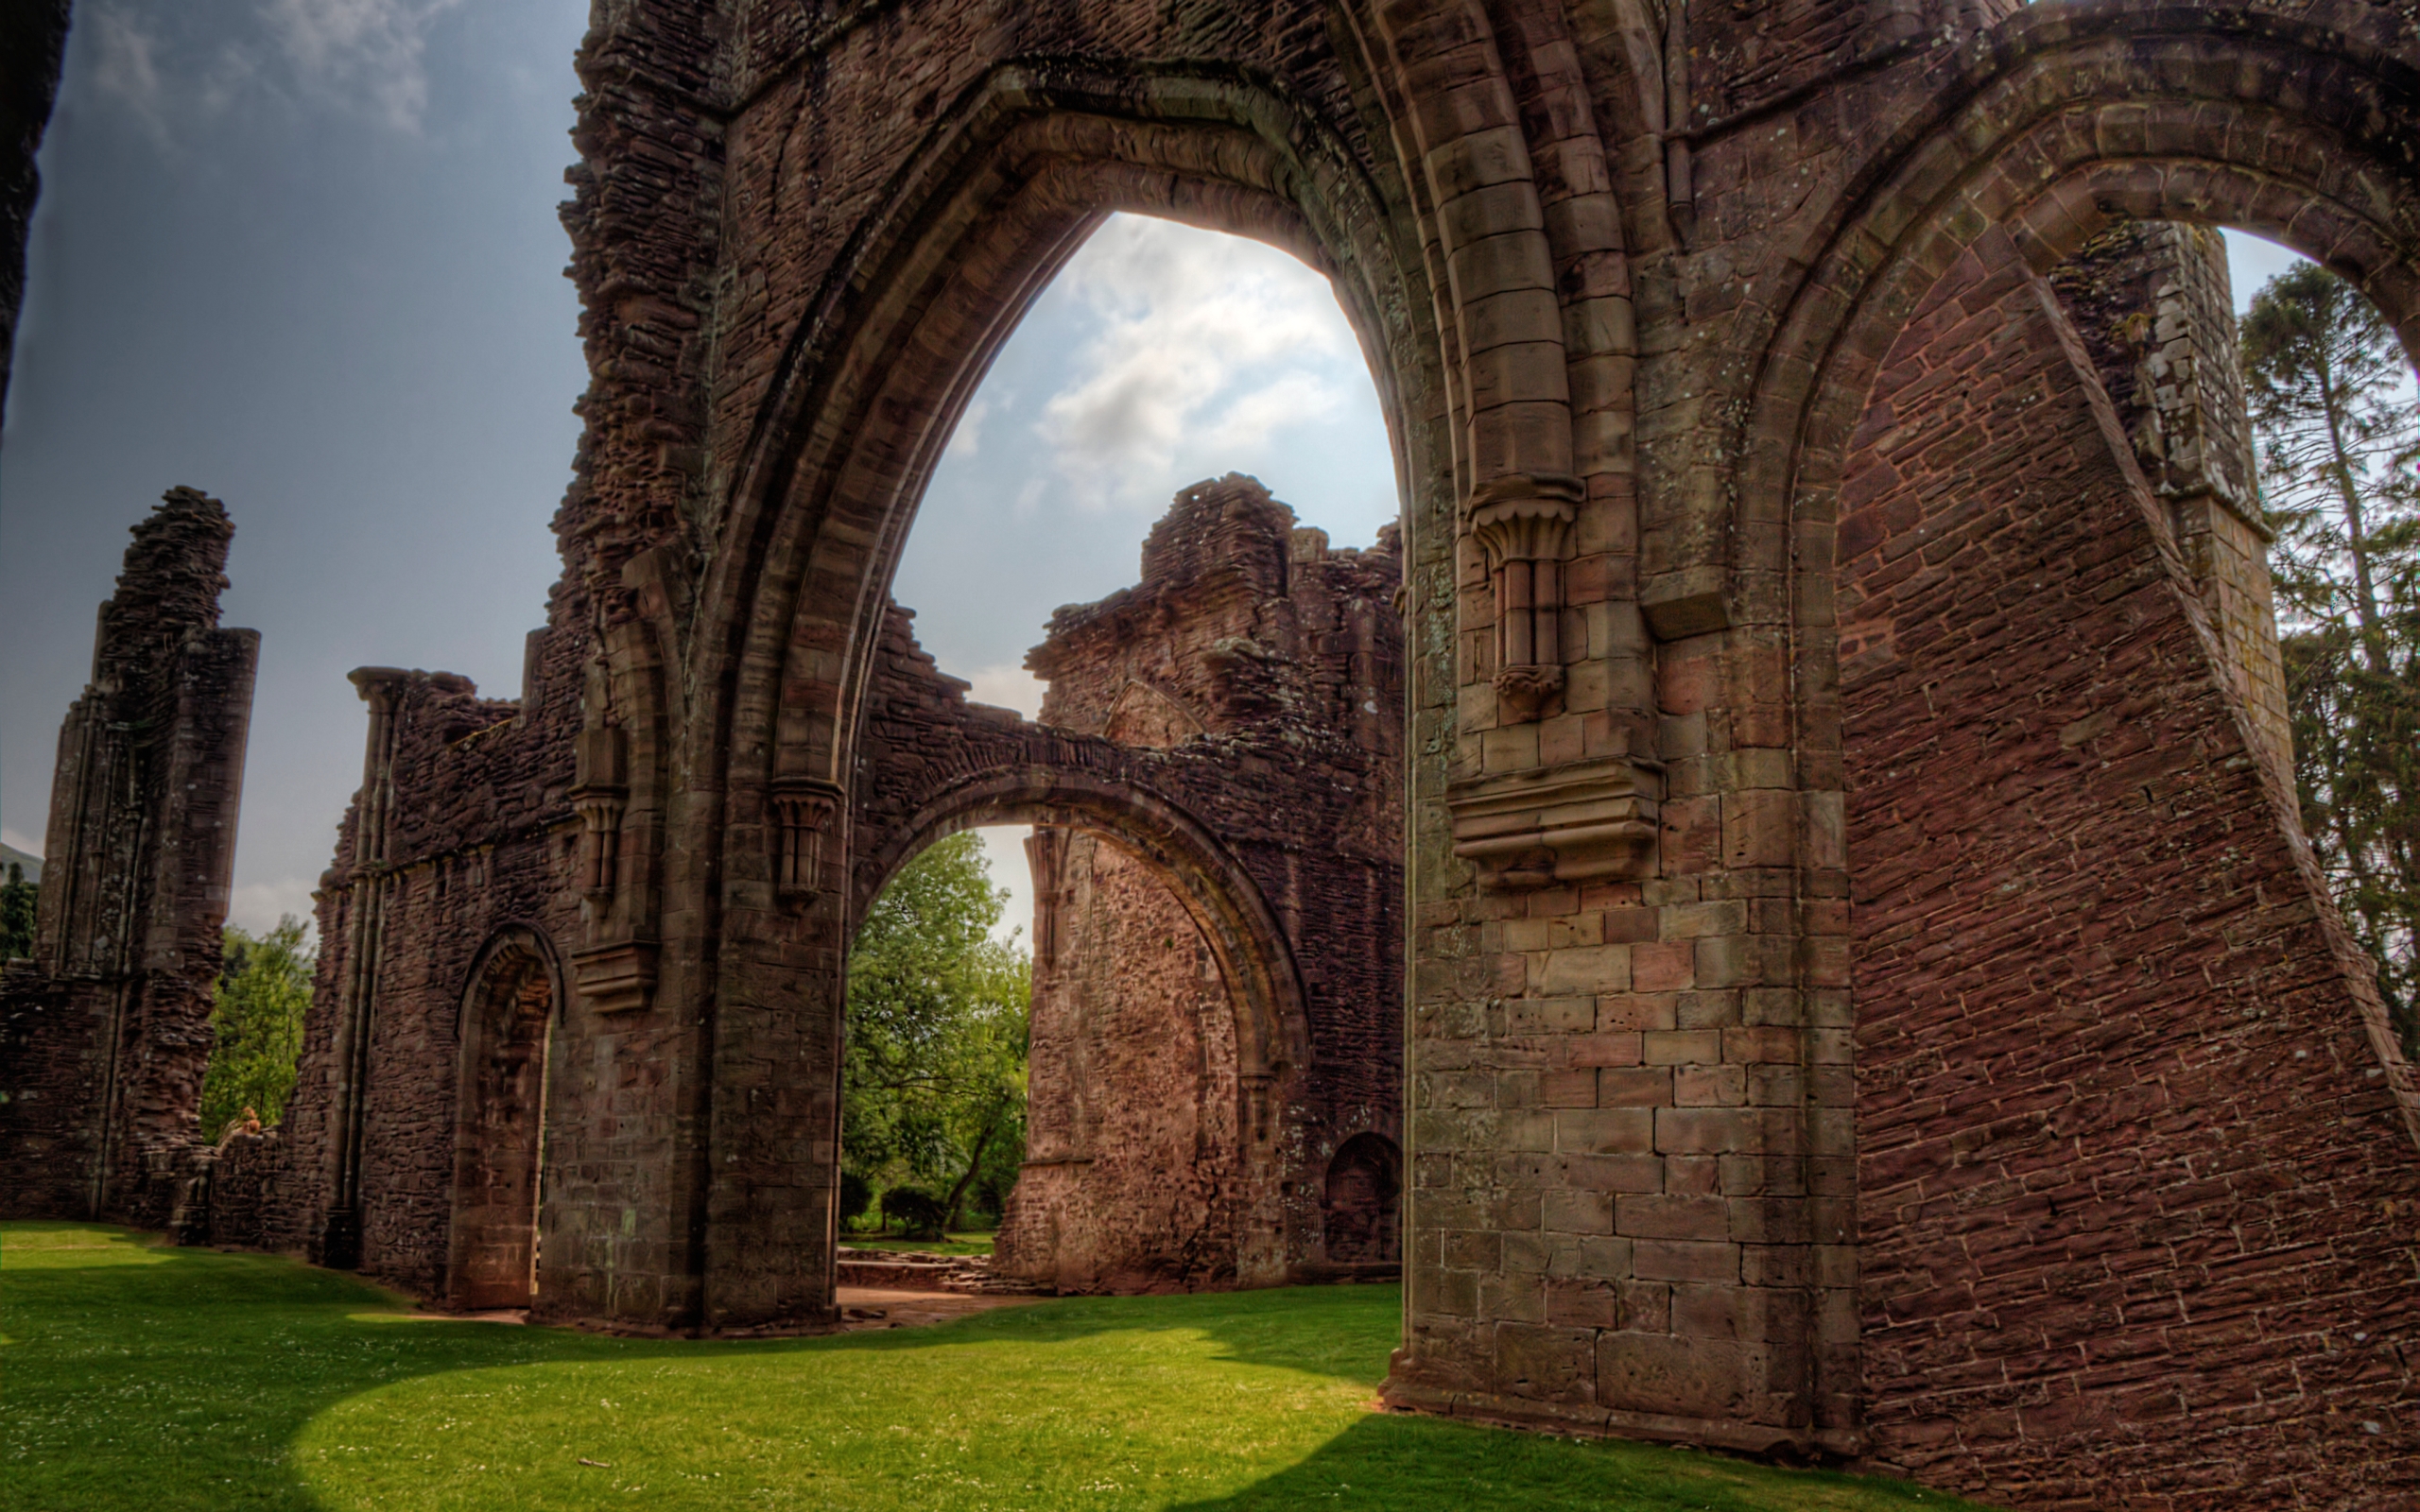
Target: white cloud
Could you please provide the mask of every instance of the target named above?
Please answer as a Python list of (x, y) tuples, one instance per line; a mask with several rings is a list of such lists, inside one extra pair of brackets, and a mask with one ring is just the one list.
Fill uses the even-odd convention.
[(1257, 244), (1137, 216), (1114, 217), (1070, 263), (1060, 280), (1098, 325), (1075, 354), (1071, 378), (1043, 404), (1034, 433), (1052, 450), (1065, 498), (1080, 509), (1161, 508), (1181, 457), (1208, 448), (1230, 454), (1264, 446), (1283, 430), (1322, 421), (1341, 409), (1359, 352), (1325, 279), (1288, 256)]
[(426, 57), (430, 31), (463, 0), (228, 0), (245, 19), (230, 18), (221, 5), (169, 5), (161, 0), (119, 0), (94, 8), (89, 20), (78, 19), (79, 33), (90, 31), (92, 84), (99, 94), (121, 104), (164, 151), (175, 151), (180, 125), (221, 113), (251, 100), (266, 100), (360, 114), (398, 130), (416, 132), (428, 105), (430, 78)]
[(166, 89), (160, 64), (161, 40), (134, 18), (112, 7), (95, 8), (90, 16), (96, 54), (93, 78), (99, 91), (123, 104), (164, 146), (170, 141), (166, 127)]
[(968, 405), (958, 421), (944, 453), (945, 456), (971, 461), (979, 455), (981, 441), (981, 429), (991, 411), (992, 400), (988, 394), (979, 394)]
[(265, 0), (263, 17), (307, 90), (329, 96), (362, 99), (393, 127), (415, 129), (427, 102), (428, 81), (424, 61), (427, 34), (439, 18), (461, 0)]
[(1019, 664), (1004, 663), (982, 668), (968, 677), (971, 687), (970, 696), (974, 701), (1013, 710), (1029, 719), (1039, 718), (1042, 698), (1047, 685)]
[(257, 935), (274, 927), (284, 915), (291, 915), (303, 921), (307, 929), (315, 929), (315, 911), (311, 896), (313, 884), (288, 876), (274, 883), (257, 883), (236, 885), (232, 893), (228, 922)]
[(0, 844), (4, 844), (22, 852), (39, 856), (42, 852), (42, 847), (38, 840), (10, 828), (0, 826)]

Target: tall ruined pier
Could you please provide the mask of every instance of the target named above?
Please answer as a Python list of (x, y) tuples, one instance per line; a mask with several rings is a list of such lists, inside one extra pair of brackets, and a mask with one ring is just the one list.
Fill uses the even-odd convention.
[(101, 607), (91, 681), (60, 729), (33, 957), (0, 970), (0, 1212), (164, 1225), (193, 1167), (214, 989), (219, 975), (259, 634), (217, 626), (233, 524), (219, 501), (179, 487), (136, 528), (113, 597)]

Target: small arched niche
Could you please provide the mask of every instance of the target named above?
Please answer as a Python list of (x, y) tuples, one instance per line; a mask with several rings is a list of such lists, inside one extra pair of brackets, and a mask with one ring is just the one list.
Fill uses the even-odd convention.
[(1333, 1264), (1392, 1264), (1400, 1263), (1399, 1200), (1401, 1156), (1394, 1142), (1375, 1132), (1363, 1132), (1344, 1141), (1329, 1163), (1321, 1195), (1326, 1261)]

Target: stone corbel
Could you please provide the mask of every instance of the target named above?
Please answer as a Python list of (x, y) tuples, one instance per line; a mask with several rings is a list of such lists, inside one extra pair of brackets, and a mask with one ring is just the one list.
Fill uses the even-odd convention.
[(778, 848), (775, 858), (776, 892), (785, 900), (809, 903), (821, 893), (826, 839), (835, 830), (844, 794), (835, 785), (816, 779), (782, 778), (774, 782), (772, 797)]
[(1508, 890), (1640, 879), (1653, 875), (1659, 816), (1660, 764), (1631, 757), (1612, 757), (1557, 766), (1497, 774), (1453, 784), (1447, 794), (1455, 854), (1477, 865), (1483, 888)]
[(1550, 474), (1514, 474), (1495, 480), (1473, 490), (1465, 515), (1465, 527), (1485, 554), (1495, 608), (1495, 684), (1499, 709), (1507, 724), (1533, 720), (1563, 688), (1564, 676), (1560, 633), (1564, 598), (1564, 567), (1568, 557), (1583, 487), (1578, 478)]
[(595, 1013), (609, 1014), (635, 1011), (648, 1006), (656, 979), (657, 947), (651, 942), (631, 940), (607, 944), (575, 953), (572, 963), (575, 988), (580, 1000)]

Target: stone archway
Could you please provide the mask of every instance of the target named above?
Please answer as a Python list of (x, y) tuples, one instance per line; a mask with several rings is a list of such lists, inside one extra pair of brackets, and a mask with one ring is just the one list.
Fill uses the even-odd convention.
[[(1027, 1192), (1024, 1251), (1007, 1258), (1047, 1280), (1081, 1288), (1282, 1284), (1305, 1256), (1303, 1225), (1287, 1201), (1312, 1039), (1292, 943), (1248, 868), (1194, 816), (1114, 765), (1115, 747), (1096, 748), (1092, 767), (1033, 760), (971, 771), (888, 825), (875, 804), (861, 804), (857, 832), (869, 849), (855, 864), (859, 914), (899, 865), (944, 834), (989, 825), (1032, 825), (1054, 865), (1036, 868), (1037, 887), (1047, 887), (1065, 863), (1069, 840), (1080, 835), (1105, 843), (1136, 864), (1189, 926), (1193, 941), (1168, 940), (1165, 953), (1189, 954), (1194, 942), (1209, 956), (1229, 1022), (1201, 1023), (1204, 1058), (1190, 1138), (1212, 1138), (1190, 1207), (1121, 1227), (1100, 1211), (1102, 1203), (1134, 1203), (1157, 1212), (1184, 1182), (1169, 1172), (1156, 1185), (1139, 1169), (1132, 1189), (1092, 1193), (1120, 1161), (1168, 1130), (1145, 1127), (1137, 1150), (1100, 1152), (1110, 1162), (1063, 1193)], [(1147, 1089), (1101, 1086), (1085, 1090), (1091, 1098), (1147, 1095)], [(1073, 1203), (1102, 1221), (1036, 1215)], [(1037, 896), (1037, 933), (1053, 928), (1047, 897)]]
[(497, 934), (479, 954), (461, 998), (452, 1209), (445, 1291), (448, 1304), (465, 1311), (528, 1308), (535, 1298), (538, 1283), (550, 1039), (560, 1016), (561, 978), (552, 950), (543, 935), (526, 926), (512, 926)]
[[(715, 778), (693, 784), (719, 794), (725, 824), (706, 850), (722, 848), (722, 896), (707, 903), (724, 921), (715, 961), (720, 1044), (801, 1057), (833, 1091), (811, 1123), (836, 1127), (838, 978), (830, 931), (846, 925), (826, 904), (788, 911), (769, 883), (786, 866), (795, 794), (837, 791), (860, 744), (892, 567), (930, 467), (994, 349), (1061, 262), (1109, 211), (1136, 210), (1269, 240), (1329, 273), (1366, 344), (1421, 533), (1449, 532), (1450, 487), (1440, 423), (1444, 396), (1421, 333), (1426, 301), (1411, 297), (1400, 266), (1408, 256), (1361, 164), (1294, 107), (1230, 78), (1092, 79), (1080, 70), (1006, 68), (990, 77), (932, 135), (883, 212), (872, 216), (830, 298), (830, 321), (809, 317), (784, 355), (737, 478), (729, 541), (703, 581), (684, 761)], [(739, 1143), (712, 1167), (736, 1215), (765, 1193), (772, 1152), (793, 1143), (735, 1107), (717, 1120)], [(785, 1236), (762, 1259), (806, 1296), (822, 1294), (829, 1267)], [(808, 1018), (750, 1022), (763, 980), (819, 1005)], [(676, 868), (666, 878), (675, 908), (685, 885)]]

